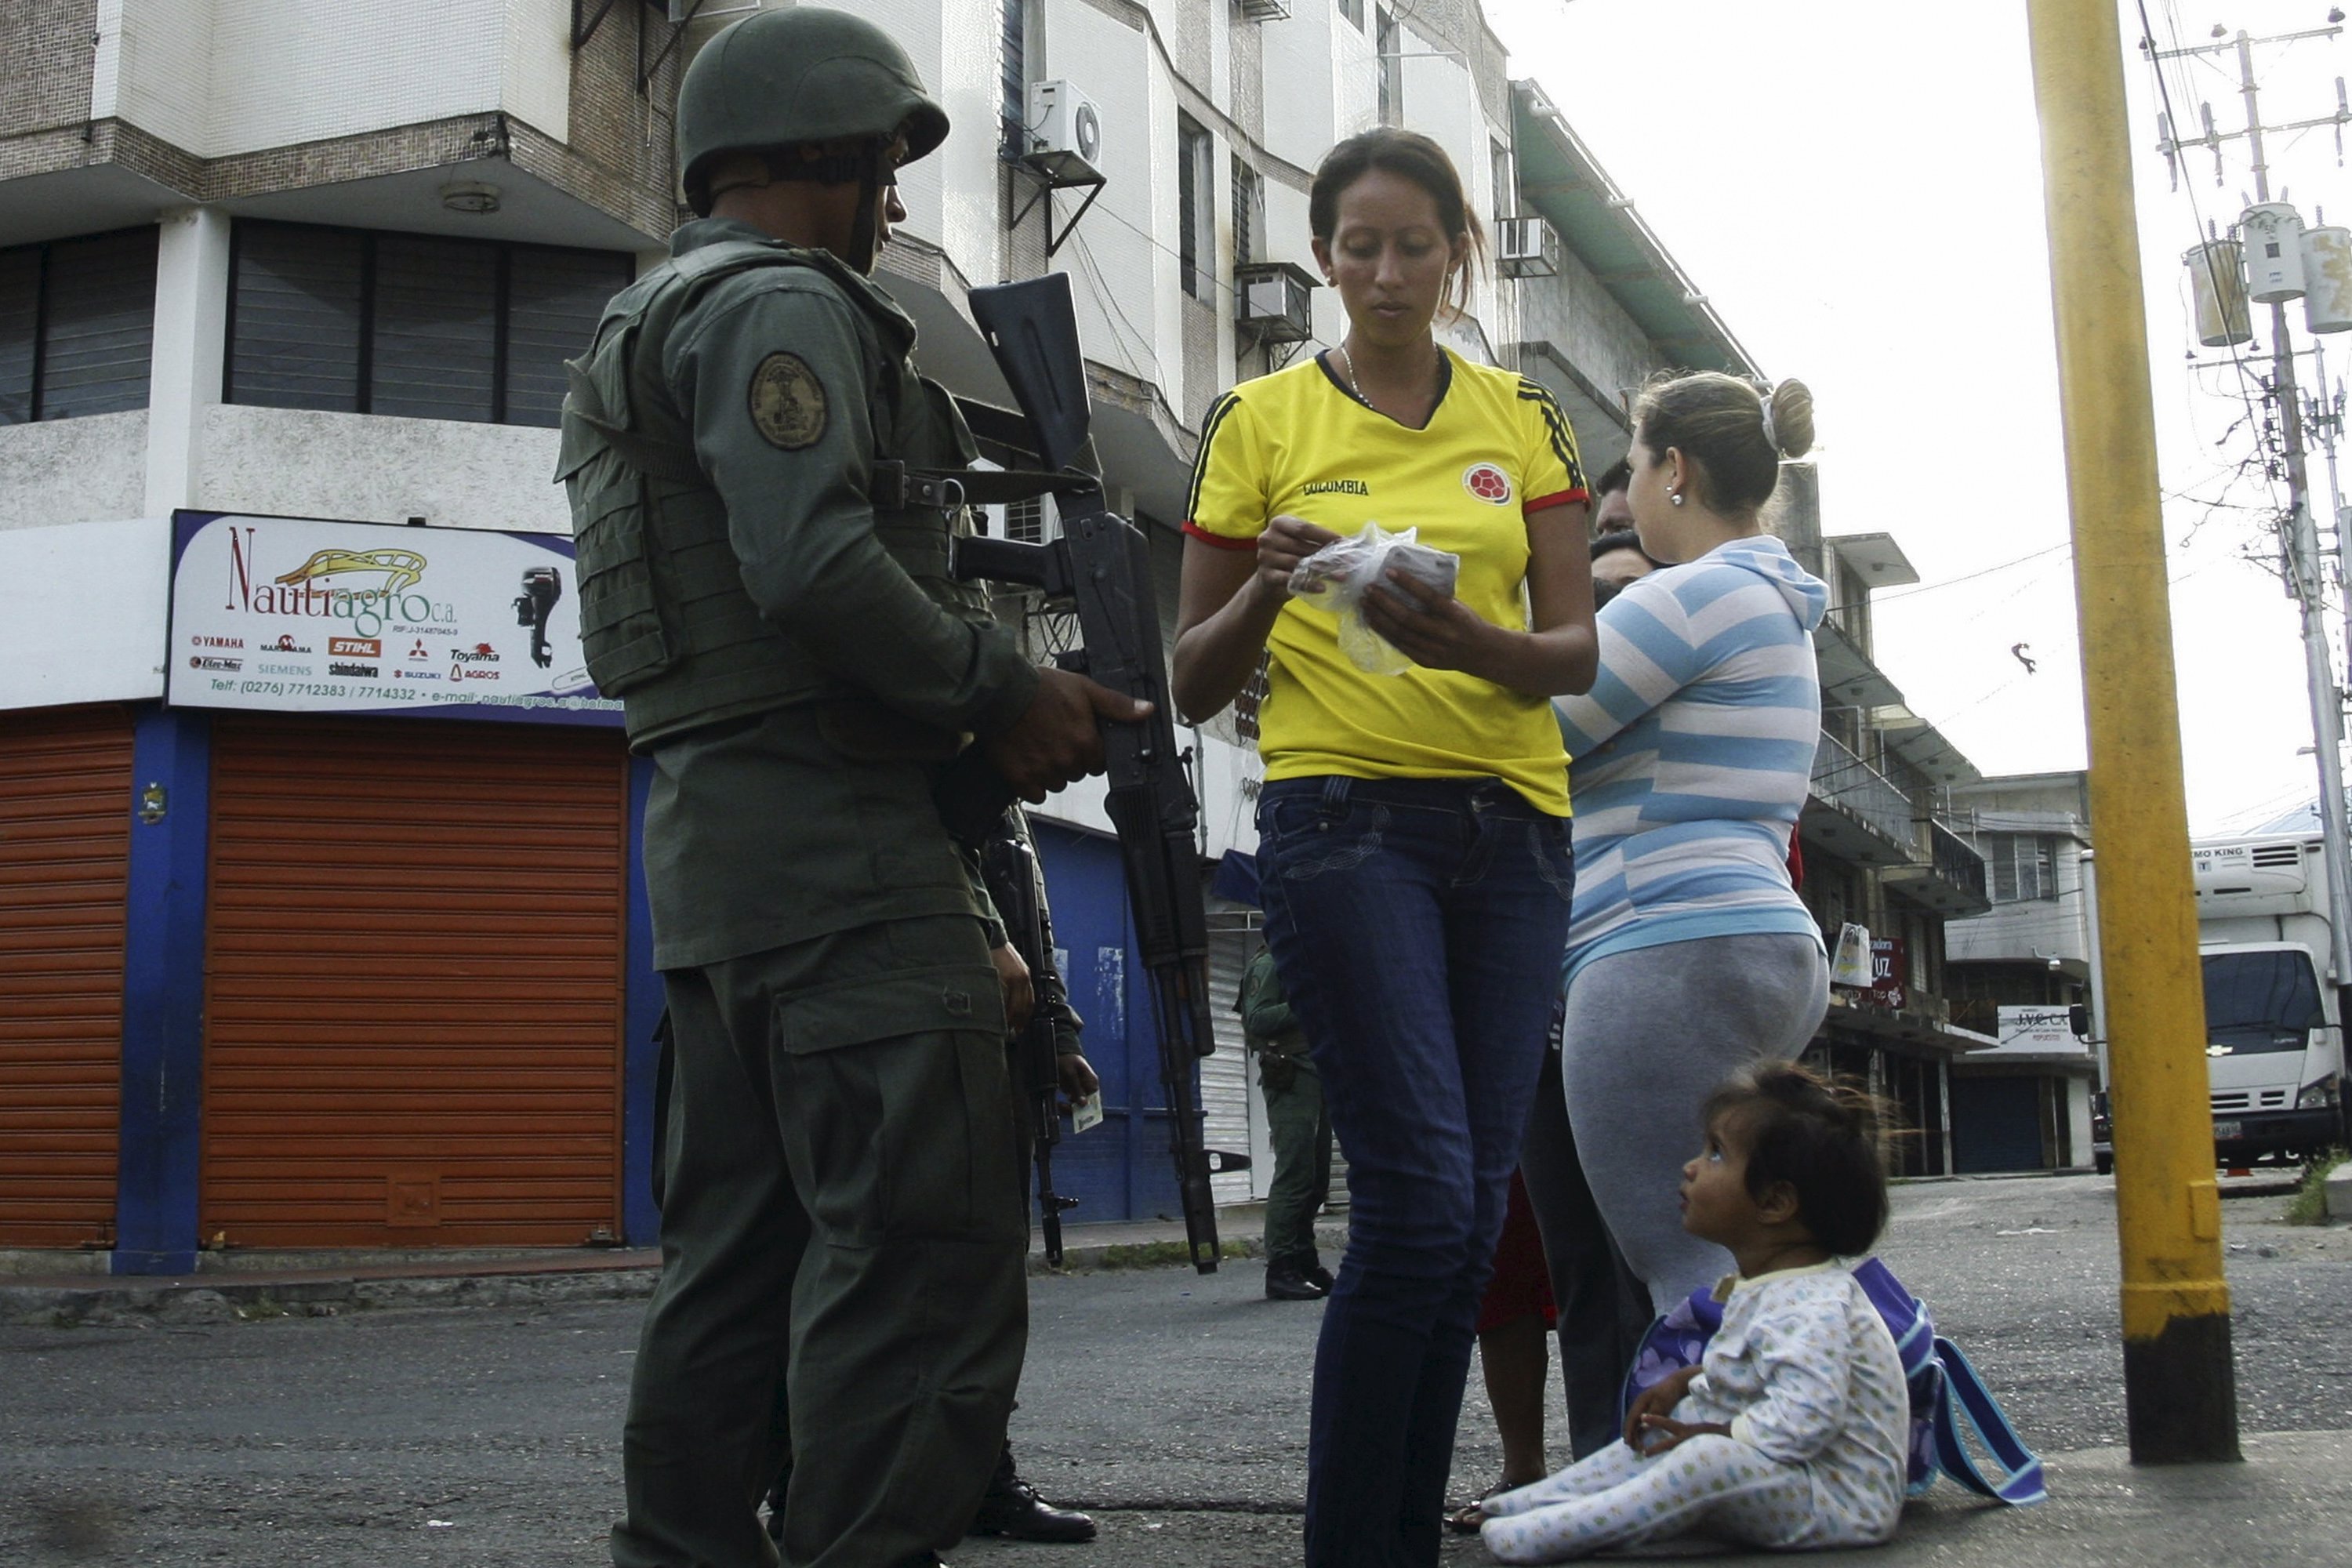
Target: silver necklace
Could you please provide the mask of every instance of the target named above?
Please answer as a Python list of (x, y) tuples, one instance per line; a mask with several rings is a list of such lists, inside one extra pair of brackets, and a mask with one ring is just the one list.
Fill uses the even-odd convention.
[[(1349, 390), (1359, 402), (1370, 406), (1369, 399), (1362, 394), (1358, 380), (1351, 353), (1344, 342), (1336, 350), (1342, 357)], [(1433, 348), (1442, 370), (1444, 360), (1444, 351), (1433, 344)]]

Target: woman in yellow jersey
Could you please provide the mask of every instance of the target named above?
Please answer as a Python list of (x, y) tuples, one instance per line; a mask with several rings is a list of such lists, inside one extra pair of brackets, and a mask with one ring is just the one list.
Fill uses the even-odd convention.
[[(1588, 689), (1596, 668), (1582, 479), (1569, 425), (1540, 385), (1441, 350), (1431, 329), (1440, 308), (1459, 310), (1480, 232), (1447, 155), (1426, 137), (1389, 128), (1342, 142), (1321, 164), (1309, 196), (1315, 253), (1350, 318), (1339, 348), (1233, 390), (1208, 413), (1189, 509), (1172, 695), (1195, 721), (1225, 707), (1270, 651), (1269, 694), (1261, 710), (1260, 866), (1268, 938), (1349, 1163), (1350, 1238), (1320, 1331), (1310, 1428), (1306, 1561), (1318, 1568), (1435, 1563), (1447, 1476), (1479, 1303), (1542, 1054), (1572, 892), (1566, 762), (1549, 698)], [(1461, 557), (1454, 598), (1393, 578), (1367, 595), (1367, 620), (1415, 662), (1402, 676), (1365, 673), (1339, 651), (1332, 613), (1286, 597), (1290, 573), (1307, 554), (1370, 521)]]

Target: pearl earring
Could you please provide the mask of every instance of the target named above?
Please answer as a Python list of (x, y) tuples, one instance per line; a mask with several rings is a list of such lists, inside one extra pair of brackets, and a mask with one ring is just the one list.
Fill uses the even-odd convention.
[(1680, 507), (1685, 504), (1685, 497), (1680, 492), (1672, 492), (1669, 497), (1671, 504), (1676, 507)]

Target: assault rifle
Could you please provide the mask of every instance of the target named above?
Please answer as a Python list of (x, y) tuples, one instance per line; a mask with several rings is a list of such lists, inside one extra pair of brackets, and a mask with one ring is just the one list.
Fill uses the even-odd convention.
[(1049, 947), (1047, 914), (1038, 894), (1039, 874), (1034, 851), (1026, 833), (1019, 830), (1013, 810), (1008, 810), (982, 849), (982, 869), (991, 898), (1012, 946), (1031, 972), (1034, 1001), (1026, 1026), (1013, 1037), (1011, 1065), (1036, 1176), (1036, 1195), (1047, 1262), (1058, 1268), (1065, 1258), (1060, 1215), (1079, 1202), (1055, 1191), (1052, 1170), (1053, 1150), (1060, 1136), (1058, 1052), (1054, 1017), (1049, 1010), (1049, 994), (1066, 995)]
[[(970, 291), (970, 305), (1022, 412), (1017, 416), (982, 405), (961, 405), (983, 447), (1018, 461), (1033, 455), (1042, 470), (912, 478), (909, 483), (959, 487), (934, 498), (945, 505), (1055, 495), (1062, 523), (1061, 538), (1037, 544), (969, 536), (956, 541), (955, 576), (1025, 585), (1075, 607), (1081, 647), (1055, 656), (1055, 663), (1153, 707), (1146, 721), (1103, 723), (1109, 816), (1119, 843), (1141, 960), (1149, 977), (1173, 1161), (1192, 1263), (1200, 1273), (1213, 1273), (1220, 1257), (1210, 1176), (1248, 1167), (1247, 1155), (1206, 1149), (1195, 1089), (1198, 1061), (1214, 1050), (1208, 989), (1206, 919), (1195, 839), (1199, 808), (1176, 741), (1147, 542), (1136, 526), (1108, 510), (1098, 477), (1073, 464), (1087, 446), (1089, 410), (1068, 278), (1053, 275)], [(1009, 786), (969, 776), (985, 765), (975, 748), (966, 752), (962, 778), (942, 798), (961, 797), (970, 811), (999, 811), (1014, 797)]]

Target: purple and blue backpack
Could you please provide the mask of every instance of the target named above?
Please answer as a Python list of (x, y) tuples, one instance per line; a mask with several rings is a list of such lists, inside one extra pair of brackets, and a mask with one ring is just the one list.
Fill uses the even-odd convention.
[[(1953, 1342), (1937, 1335), (1928, 1310), (1874, 1257), (1851, 1270), (1895, 1340), (1908, 1388), (1911, 1419), (1908, 1479), (1912, 1495), (1926, 1491), (1939, 1472), (1978, 1494), (2013, 1507), (2040, 1502), (2046, 1495), (2041, 1460), (2021, 1441), (1971, 1364)], [(1698, 1290), (1656, 1321), (1646, 1332), (1620, 1393), (1621, 1426), (1634, 1399), (1670, 1373), (1702, 1363), (1706, 1345), (1722, 1322), (1723, 1308), (1708, 1290)], [(1972, 1451), (1965, 1437), (1971, 1436), (1990, 1458), (1989, 1464)]]

